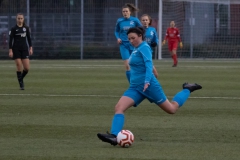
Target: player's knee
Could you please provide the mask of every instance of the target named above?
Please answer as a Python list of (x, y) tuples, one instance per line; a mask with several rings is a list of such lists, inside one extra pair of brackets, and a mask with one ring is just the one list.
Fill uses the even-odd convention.
[(119, 104), (118, 103), (115, 107), (115, 114), (120, 114), (124, 113), (124, 106), (123, 106)]
[(20, 63), (16, 63), (17, 68), (18, 67), (22, 67), (22, 64)]
[(167, 114), (175, 114), (177, 110), (175, 109), (171, 109), (165, 112), (169, 113)]
[(177, 111), (178, 107), (173, 106), (169, 106), (165, 107), (164, 106), (160, 106), (166, 113), (171, 114), (175, 114)]

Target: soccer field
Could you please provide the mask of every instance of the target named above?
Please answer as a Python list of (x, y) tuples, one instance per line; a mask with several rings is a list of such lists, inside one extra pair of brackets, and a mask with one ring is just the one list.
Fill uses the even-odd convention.
[(196, 82), (202, 85), (203, 89), (192, 93), (190, 98), (176, 114), (172, 115), (167, 114), (154, 104), (150, 103), (146, 100), (136, 108), (130, 108), (125, 115), (125, 128), (133, 132), (135, 139), (133, 146), (127, 149), (101, 142), (95, 134), (105, 132), (110, 130), (111, 123), (114, 112), (114, 107), (123, 92), (127, 89), (128, 85), (122, 60), (31, 60), (31, 69), (25, 80), (25, 91), (19, 90), (15, 69), (14, 61), (0, 61), (1, 84), (0, 95), (0, 160), (64, 160), (68, 159), (91, 160), (139, 160), (239, 160), (240, 152), (240, 61), (228, 60), (180, 60), (178, 67), (171, 67), (173, 63), (169, 60), (153, 61), (159, 73), (158, 79), (161, 83), (166, 95), (170, 100), (180, 90), (184, 82)]

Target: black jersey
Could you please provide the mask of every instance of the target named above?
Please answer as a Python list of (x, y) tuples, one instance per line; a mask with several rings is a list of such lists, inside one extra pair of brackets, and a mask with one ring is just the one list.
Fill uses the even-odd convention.
[(29, 27), (24, 26), (20, 27), (16, 25), (16, 26), (13, 27), (9, 33), (10, 38), (9, 41), (9, 49), (27, 50), (28, 50), (29, 47), (32, 47), (31, 37), (30, 34)]

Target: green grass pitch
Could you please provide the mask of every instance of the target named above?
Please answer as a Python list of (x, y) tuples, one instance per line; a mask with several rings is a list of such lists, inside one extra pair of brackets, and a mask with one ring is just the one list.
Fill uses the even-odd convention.
[(21, 91), (18, 86), (14, 61), (0, 61), (0, 160), (94, 160), (197, 160), (239, 160), (240, 154), (240, 61), (234, 60), (179, 60), (179, 67), (173, 68), (170, 60), (153, 61), (159, 73), (158, 78), (169, 100), (179, 91), (184, 82), (196, 82), (202, 85), (203, 89), (192, 93), (190, 98), (176, 114), (172, 115), (167, 114), (154, 104), (150, 103), (146, 100), (136, 108), (131, 108), (126, 112), (124, 129), (132, 131), (135, 136), (135, 140), (132, 146), (127, 149), (118, 146), (114, 147), (99, 140), (96, 135), (99, 132), (105, 132), (110, 130), (115, 105), (122, 94), (128, 87), (122, 60), (31, 60), (31, 69), (25, 80), (25, 90)]

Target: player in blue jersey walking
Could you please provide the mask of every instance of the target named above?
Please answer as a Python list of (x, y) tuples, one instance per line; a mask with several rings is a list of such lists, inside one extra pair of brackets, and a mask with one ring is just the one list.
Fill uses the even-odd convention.
[(130, 16), (132, 15), (130, 14), (139, 10), (132, 4), (126, 3), (122, 8), (122, 13), (123, 17), (118, 19), (116, 24), (115, 31), (115, 35), (117, 39), (117, 42), (120, 46), (120, 51), (123, 62), (124, 60), (124, 64), (126, 71), (126, 75), (129, 82), (130, 82), (130, 76), (131, 76), (130, 72), (130, 68), (128, 62), (128, 60), (132, 51), (133, 51), (133, 47), (129, 42), (127, 35), (128, 30), (133, 27), (142, 26), (141, 23), (138, 18)]
[(152, 52), (150, 46), (144, 40), (144, 28), (140, 27), (129, 28), (128, 34), (128, 38), (132, 45), (135, 47), (129, 59), (129, 63), (131, 68), (131, 79), (129, 88), (126, 90), (118, 102), (115, 107), (115, 114), (112, 122), (111, 133), (104, 134), (100, 133), (97, 134), (98, 138), (104, 142), (110, 143), (112, 145), (117, 145), (116, 135), (123, 129), (124, 121), (124, 112), (129, 108), (133, 106), (138, 106), (144, 99), (148, 99), (149, 101), (154, 103), (166, 112), (170, 114), (174, 114), (184, 103), (189, 97), (191, 92), (203, 88), (199, 84), (193, 83), (195, 84), (184, 83), (182, 86), (183, 89), (174, 96), (172, 102), (167, 99), (165, 95), (161, 85), (158, 81), (154, 75), (152, 71), (153, 66), (152, 57)]
[[(152, 22), (152, 18), (148, 15), (147, 14), (143, 14), (141, 17), (141, 22), (143, 26), (145, 29), (145, 40), (152, 49), (157, 46), (159, 40), (158, 39), (157, 33), (155, 28), (150, 26)], [(155, 67), (153, 65), (153, 72), (156, 78), (157, 76), (158, 78), (158, 73)]]

